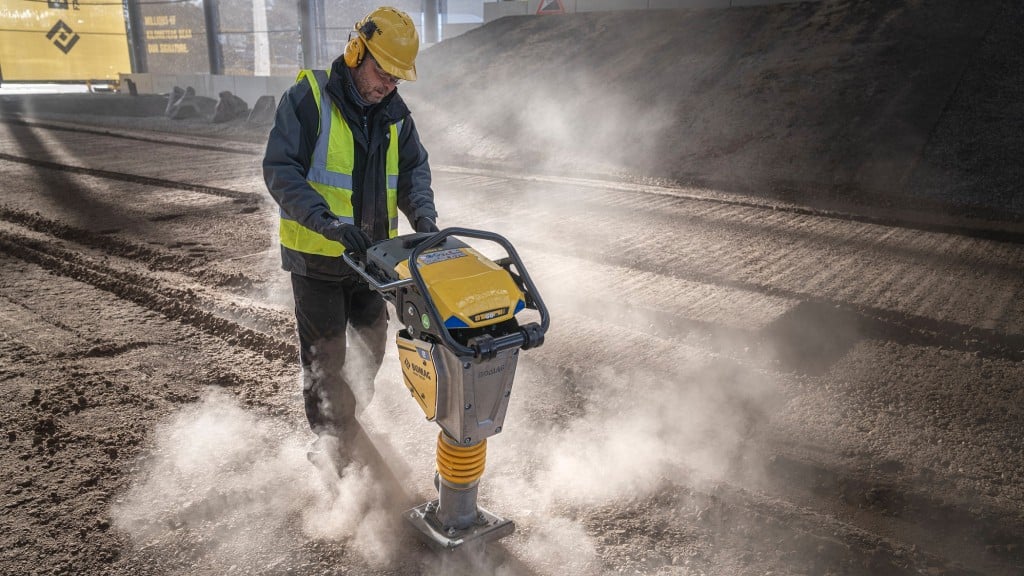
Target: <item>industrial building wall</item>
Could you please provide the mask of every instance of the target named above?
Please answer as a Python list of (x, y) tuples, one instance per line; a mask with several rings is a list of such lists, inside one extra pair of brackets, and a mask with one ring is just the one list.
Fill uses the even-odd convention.
[[(217, 0), (218, 29), (224, 76), (261, 76), (294, 75), (303, 62), (301, 49), (299, 3), (268, 0)], [(202, 2), (166, 3), (140, 2), (149, 74), (204, 74), (210, 72), (209, 54), (207, 49), (206, 28)], [(342, 52), (355, 23), (380, 4), (373, 0), (361, 0), (346, 3), (324, 2), (324, 12), (327, 61), (318, 64), (325, 67)], [(420, 2), (416, 0), (392, 0), (389, 4), (409, 12), (416, 22), (420, 22)]]

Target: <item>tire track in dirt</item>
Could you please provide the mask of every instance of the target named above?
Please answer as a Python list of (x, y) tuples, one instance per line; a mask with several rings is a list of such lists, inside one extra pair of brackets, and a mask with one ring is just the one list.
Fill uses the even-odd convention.
[(107, 265), (90, 261), (80, 254), (56, 247), (52, 244), (6, 231), (0, 231), (0, 246), (9, 254), (41, 266), (56, 273), (90, 284), (126, 300), (160, 313), (168, 319), (191, 325), (232, 345), (244, 347), (263, 355), (268, 359), (289, 360), (297, 357), (297, 346), (259, 331), (238, 324), (190, 304), (196, 297), (194, 292), (163, 286), (154, 278), (123, 270), (117, 270)]
[[(723, 482), (717, 482), (709, 488), (701, 490), (669, 482), (656, 496), (615, 506), (608, 505), (588, 510), (578, 510), (583, 522), (606, 534), (605, 543), (613, 554), (624, 536), (643, 538), (652, 544), (652, 554), (634, 560), (640, 573), (655, 573), (669, 565), (683, 564), (693, 570), (700, 570), (705, 563), (726, 573), (768, 574), (783, 556), (786, 568), (797, 574), (864, 574), (894, 576), (917, 576), (921, 574), (938, 574), (944, 576), (981, 576), (986, 573), (958, 565), (958, 561), (931, 553), (911, 543), (894, 541), (821, 512)], [(666, 552), (658, 554), (653, 545), (668, 542), (681, 543), (695, 538), (712, 540), (712, 555), (731, 547), (744, 552), (731, 560), (732, 565), (721, 565), (715, 557), (690, 559), (666, 558)], [(649, 525), (639, 524), (636, 519), (663, 516), (656, 512), (670, 509), (669, 522), (663, 519)]]
[(807, 504), (820, 509), (830, 506), (833, 510), (842, 509), (841, 516), (865, 530), (877, 533), (879, 525), (887, 526), (887, 531), (898, 534), (900, 540), (936, 559), (943, 557), (947, 562), (970, 566), (979, 573), (1013, 573), (1013, 567), (1024, 563), (1024, 551), (1015, 544), (1024, 541), (1019, 516), (1009, 511), (996, 509), (977, 501), (955, 501), (945, 498), (938, 498), (916, 486), (928, 482), (923, 478), (916, 478), (911, 485), (899, 478), (902, 468), (898, 462), (888, 462), (870, 478), (862, 471), (833, 467), (789, 455), (777, 454), (769, 460), (770, 480), (778, 490), (784, 483), (787, 493), (800, 493)]
[(249, 148), (233, 147), (221, 145), (204, 144), (193, 140), (180, 140), (163, 134), (160, 138), (122, 132), (114, 132), (91, 127), (72, 125), (57, 124), (4, 117), (0, 116), (0, 123), (15, 126), (65, 132), (90, 136), (99, 136), (140, 142), (164, 146), (175, 146), (195, 150), (202, 150), (247, 156), (251, 156), (258, 153)]
[(247, 204), (261, 204), (265, 198), (261, 195), (228, 189), (159, 178), (156, 178), (62, 163), (22, 157), (6, 153), (0, 153), (0, 160), (25, 164), (46, 169), (91, 176), (161, 188), (179, 190), (184, 190), (221, 197), (229, 198)]
[(193, 253), (185, 255), (172, 253), (143, 244), (126, 240), (106, 233), (98, 233), (70, 226), (61, 222), (43, 217), (38, 213), (32, 213), (12, 208), (4, 204), (0, 204), (0, 220), (10, 222), (40, 233), (101, 251), (106, 254), (144, 263), (151, 271), (188, 272), (198, 281), (218, 287), (227, 287), (235, 289), (245, 289), (251, 287), (251, 280), (237, 273), (227, 273), (209, 268), (207, 259)]
[[(1008, 334), (995, 329), (976, 326), (822, 296), (800, 290), (784, 287), (784, 283), (772, 284), (740, 280), (714, 273), (699, 273), (692, 269), (666, 268), (659, 262), (653, 262), (645, 258), (641, 246), (632, 254), (604, 254), (601, 259), (602, 264), (695, 283), (723, 287), (803, 303), (805, 307), (822, 311), (814, 323), (825, 325), (841, 318), (851, 322), (859, 334), (866, 338), (875, 338), (905, 344), (940, 347), (1015, 361), (1024, 360), (1024, 334)], [(636, 326), (645, 325), (662, 333), (670, 333), (677, 327), (695, 325), (692, 319), (658, 308), (608, 298), (597, 298), (587, 305), (597, 309), (616, 309), (616, 316), (632, 321)], [(524, 249), (543, 251), (551, 249), (546, 245), (519, 241)]]

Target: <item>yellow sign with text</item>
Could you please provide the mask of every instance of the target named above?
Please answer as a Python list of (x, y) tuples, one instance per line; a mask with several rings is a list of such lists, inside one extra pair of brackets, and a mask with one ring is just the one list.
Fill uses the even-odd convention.
[(5, 81), (56, 81), (117, 80), (119, 73), (130, 73), (131, 69), (123, 6), (118, 3), (99, 3), (95, 0), (0, 0), (0, 77)]

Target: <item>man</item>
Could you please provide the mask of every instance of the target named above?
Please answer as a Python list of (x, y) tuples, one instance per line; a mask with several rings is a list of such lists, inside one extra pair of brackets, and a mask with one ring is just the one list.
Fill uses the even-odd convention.
[[(343, 251), (359, 256), (374, 242), (397, 235), (399, 209), (405, 214), (417, 232), (437, 232), (436, 218), (428, 159), (408, 109), (395, 88), (402, 80), (416, 80), (415, 60), (419, 45), (418, 34), (409, 15), (390, 7), (379, 7), (355, 25), (355, 35), (329, 71), (302, 70), (296, 83), (282, 97), (267, 144), (263, 167), (267, 187), (280, 208), (280, 237), (283, 269), (291, 273), (303, 376), (303, 394), (307, 420), (318, 438), (309, 457), (318, 463), (324, 456), (343, 465), (337, 445), (348, 450), (358, 428), (354, 416), (373, 396), (373, 380), (384, 356), (387, 325), (386, 306), (380, 295), (370, 289), (341, 258)], [(347, 326), (352, 328), (351, 341), (346, 336)]]

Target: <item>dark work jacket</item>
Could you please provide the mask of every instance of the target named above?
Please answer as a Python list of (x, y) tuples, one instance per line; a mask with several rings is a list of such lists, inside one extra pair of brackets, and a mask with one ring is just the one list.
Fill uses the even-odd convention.
[[(407, 216), (414, 229), (418, 218), (436, 219), (428, 156), (422, 145), (408, 108), (395, 90), (377, 104), (364, 109), (353, 101), (344, 83), (353, 81), (348, 67), (339, 58), (333, 65), (327, 88), (331, 103), (340, 109), (354, 136), (355, 148), (352, 203), (355, 224), (363, 228), (374, 241), (387, 239), (389, 224), (386, 199), (386, 154), (389, 143), (389, 125), (402, 121), (399, 139), (398, 207)], [(282, 97), (268, 138), (263, 164), (264, 177), (269, 191), (285, 215), (312, 230), (322, 232), (330, 214), (327, 203), (308, 183), (306, 179), (319, 133), (319, 114), (310, 84), (305, 79), (289, 88)], [(302, 253), (281, 246), (283, 269), (300, 275), (329, 280), (355, 274), (342, 258)]]

